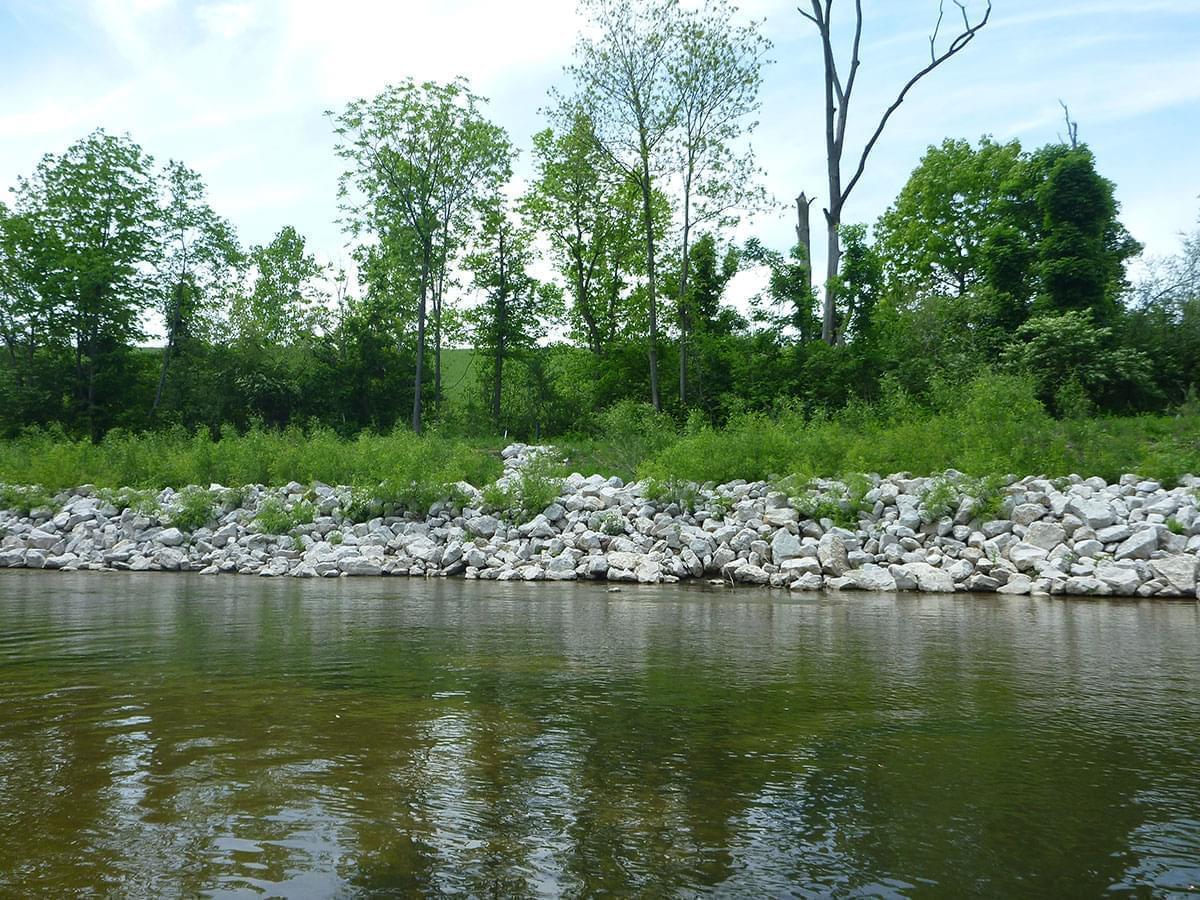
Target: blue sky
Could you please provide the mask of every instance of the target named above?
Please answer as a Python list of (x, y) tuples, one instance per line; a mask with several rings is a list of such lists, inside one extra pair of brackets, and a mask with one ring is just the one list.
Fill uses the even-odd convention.
[[(538, 112), (550, 87), (559, 84), (580, 24), (572, 0), (394, 0), (390, 2), (302, 0), (0, 0), (0, 185), (9, 186), (47, 151), (58, 151), (95, 127), (128, 132), (159, 160), (178, 157), (205, 176), (215, 208), (234, 222), (245, 242), (265, 242), (282, 224), (294, 224), (326, 260), (345, 261), (344, 239), (335, 223), (337, 163), (325, 111), (409, 75), (421, 80), (466, 75), (520, 148), (543, 123)], [(1196, 226), (1200, 198), (1200, 0), (995, 0), (992, 21), (972, 46), (920, 84), (890, 124), (846, 213), (847, 221), (874, 221), (892, 199), (927, 145), (947, 137), (1019, 139), (1029, 147), (1055, 140), (1063, 131), (1059, 97), (1068, 102), (1105, 175), (1116, 181), (1125, 224), (1153, 255), (1174, 252), (1178, 233)], [(755, 143), (769, 190), (784, 204), (801, 190), (825, 200), (820, 64), (816, 35), (791, 2), (743, 0), (743, 13), (762, 20), (774, 44)], [(850, 145), (859, 145), (900, 84), (928, 53), (927, 36), (937, 14), (937, 0), (868, 0), (858, 98), (851, 114)], [(789, 214), (781, 210), (742, 224), (740, 236), (754, 233), (781, 249), (794, 239)], [(852, 12), (848, 0), (840, 0), (843, 24)]]

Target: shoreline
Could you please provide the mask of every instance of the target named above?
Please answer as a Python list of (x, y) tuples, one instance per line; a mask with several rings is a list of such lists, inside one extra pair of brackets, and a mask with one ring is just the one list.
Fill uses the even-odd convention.
[(53, 507), (0, 511), (0, 567), (70, 571), (180, 571), (277, 577), (455, 577), (501, 581), (583, 580), (651, 584), (696, 580), (806, 592), (817, 590), (1200, 598), (1200, 479), (1186, 475), (1175, 489), (1127, 474), (1111, 485), (1096, 477), (971, 479), (958, 473), (916, 478), (901, 474), (773, 483), (736, 481), (721, 485), (659, 484), (573, 474), (557, 485), (557, 497), (529, 518), (488, 511), (496, 496), (520, 496), (530, 466), (547, 449), (515, 444), (504, 449), (505, 475), (483, 491), (461, 482), (423, 516), (398, 512), (359, 490), (320, 484), (230, 489), (216, 485), (150, 493), (78, 487)]

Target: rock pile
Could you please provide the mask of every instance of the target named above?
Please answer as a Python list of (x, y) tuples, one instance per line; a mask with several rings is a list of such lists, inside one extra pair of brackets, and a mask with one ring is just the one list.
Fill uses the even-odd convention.
[[(572, 475), (564, 480), (558, 500), (521, 525), (486, 512), (479, 489), (457, 484), (456, 499), (435, 504), (426, 516), (380, 515), (356, 522), (349, 489), (293, 483), (277, 489), (253, 487), (215, 507), (211, 522), (189, 531), (172, 524), (173, 490), (159, 493), (157, 512), (122, 508), (86, 485), (65, 497), (57, 508), (32, 509), (27, 516), (0, 510), (0, 567), (256, 574), (266, 576), (325, 577), (347, 575), (457, 576), (503, 580), (600, 580), (650, 583), (707, 577), (729, 583), (809, 590), (908, 591), (1195, 597), (1200, 546), (1200, 479), (1188, 477), (1174, 490), (1129, 474), (1112, 485), (1099, 478), (1010, 478), (987, 513), (956, 472), (935, 479), (872, 475), (852, 502), (846, 486), (823, 480), (797, 499), (765, 482), (733, 482), (708, 489), (668, 490), (597, 476)], [(268, 534), (257, 516), (268, 502), (285, 511), (308, 506), (312, 519), (280, 535)], [(515, 444), (505, 449), (502, 485), (511, 484), (541, 448)], [(837, 501), (813, 507), (813, 496)], [(835, 509), (840, 525), (825, 515)]]

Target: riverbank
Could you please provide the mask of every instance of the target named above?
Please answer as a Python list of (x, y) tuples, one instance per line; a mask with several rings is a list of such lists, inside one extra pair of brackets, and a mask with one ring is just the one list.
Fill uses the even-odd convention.
[(50, 498), (35, 490), (6, 486), (0, 518), (0, 567), (72, 570), (180, 571), (290, 577), (413, 576), (535, 581), (589, 579), (649, 584), (701, 578), (799, 591), (836, 590), (1195, 597), (1200, 556), (1200, 479), (1186, 475), (1174, 489), (1129, 474), (1110, 484), (1097, 477), (972, 479), (955, 472), (929, 478), (861, 476), (838, 480), (733, 481), (716, 486), (571, 475), (561, 480), (548, 475), (541, 448), (517, 444), (504, 448), (504, 474), (482, 490), (459, 481), (422, 516), (397, 508), (396, 502), (355, 489), (294, 482), (279, 488), (210, 486), (151, 492), (83, 487)]

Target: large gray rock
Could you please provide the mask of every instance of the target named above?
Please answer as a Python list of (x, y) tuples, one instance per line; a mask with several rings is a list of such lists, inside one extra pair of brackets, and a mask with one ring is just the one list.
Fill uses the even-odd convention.
[(868, 564), (859, 568), (853, 569), (847, 572), (844, 577), (849, 580), (851, 586), (855, 589), (865, 591), (896, 591), (896, 581), (887, 569), (874, 564)]
[(1158, 548), (1158, 532), (1153, 528), (1143, 528), (1124, 541), (1118, 546), (1114, 555), (1117, 560), (1134, 559), (1149, 559), (1154, 550)]
[(1040, 564), (1047, 559), (1048, 551), (1044, 548), (1028, 543), (1022, 542), (1016, 544), (1009, 548), (1008, 557), (1021, 572), (1034, 573), (1038, 571)]
[(1066, 533), (1063, 527), (1059, 524), (1047, 521), (1036, 521), (1030, 525), (1024, 538), (1024, 543), (1029, 544), (1049, 552), (1066, 540)]
[(777, 564), (800, 557), (802, 553), (802, 544), (799, 537), (784, 530), (776, 531), (771, 541), (771, 553), (772, 561)]
[(339, 571), (352, 576), (369, 576), (382, 574), (382, 567), (379, 563), (361, 556), (348, 556), (341, 559), (337, 564)]
[(181, 531), (177, 528), (172, 527), (163, 530), (154, 537), (155, 542), (168, 547), (178, 546), (184, 543), (185, 538)]
[(831, 532), (822, 536), (818, 544), (818, 558), (825, 574), (840, 577), (850, 570), (847, 550), (844, 540), (840, 535)]
[(1101, 529), (1116, 523), (1117, 516), (1111, 505), (1103, 500), (1092, 498), (1072, 497), (1067, 506), (1067, 510), (1073, 513), (1089, 527), (1095, 529)]
[(35, 528), (24, 536), (25, 543), (28, 548), (34, 550), (48, 550), (54, 547), (58, 543), (60, 539), (58, 535)]
[(927, 563), (915, 562), (909, 563), (902, 567), (907, 575), (916, 580), (918, 589), (925, 592), (953, 592), (955, 588), (953, 579), (948, 573)]
[(1136, 570), (1129, 566), (1110, 565), (1099, 565), (1095, 572), (1095, 577), (1108, 586), (1113, 594), (1124, 596), (1134, 596), (1141, 584), (1141, 579)]
[(1014, 595), (1025, 595), (1030, 593), (1032, 588), (1032, 579), (1027, 575), (1019, 573), (1010, 574), (1006, 583), (997, 588), (998, 593)]
[(1018, 505), (1012, 510), (1011, 519), (1014, 523), (1024, 526), (1028, 526), (1042, 518), (1048, 511), (1042, 504), (1024, 503)]
[(789, 590), (802, 591), (814, 591), (823, 588), (824, 581), (821, 575), (812, 573), (807, 573), (792, 581), (789, 585)]
[(1172, 589), (1181, 594), (1190, 595), (1197, 588), (1197, 558), (1193, 556), (1180, 554), (1152, 560), (1150, 564), (1152, 569), (1157, 576), (1167, 582)]

